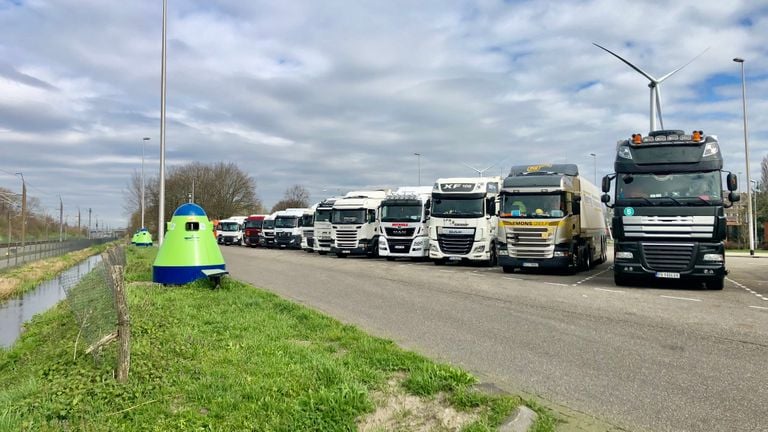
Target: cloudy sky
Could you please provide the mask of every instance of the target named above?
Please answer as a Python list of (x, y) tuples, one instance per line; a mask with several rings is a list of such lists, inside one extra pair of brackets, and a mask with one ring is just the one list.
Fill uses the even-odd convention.
[[(417, 184), (420, 161), (422, 185), (441, 177), (476, 175), (465, 163), (499, 176), (513, 164), (576, 162), (591, 180), (595, 161), (598, 177), (611, 172), (616, 141), (637, 132), (647, 134), (649, 121), (647, 80), (591, 43), (607, 46), (653, 75), (662, 76), (709, 48), (703, 56), (661, 85), (665, 126), (684, 130), (701, 129), (720, 138), (727, 170), (745, 172), (740, 68), (731, 58), (746, 58), (751, 173), (757, 179), (760, 159), (768, 154), (768, 5), (762, 2), (701, 0), (689, 1), (343, 1), (169, 0), (167, 70), (167, 165), (218, 161), (235, 162), (256, 180), (258, 196), (270, 207), (292, 183), (306, 185), (315, 200), (351, 189)], [(0, 0), (0, 186), (20, 192), (20, 180), (13, 173), (23, 172), (31, 195), (39, 198), (50, 213), (56, 213), (60, 194), (68, 216), (88, 207), (109, 226), (125, 226), (124, 197), (131, 174), (140, 168), (142, 137), (148, 136), (146, 167), (149, 176), (159, 171), (160, 93), (162, 6), (161, 0)]]

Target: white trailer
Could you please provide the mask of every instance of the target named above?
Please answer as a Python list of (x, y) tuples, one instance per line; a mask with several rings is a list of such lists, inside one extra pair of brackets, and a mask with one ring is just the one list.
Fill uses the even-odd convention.
[(381, 205), (379, 217), (380, 222), (379, 255), (391, 260), (400, 257), (419, 259), (429, 256), (429, 231), (428, 224), (431, 199), (432, 187), (428, 186), (399, 187), (393, 194), (388, 195)]
[(490, 266), (496, 265), (497, 257), (495, 242), (498, 220), (496, 213), (497, 198), (502, 180), (500, 176), (487, 177), (449, 178), (438, 179), (433, 187), (430, 219), (429, 224), (429, 256), (437, 266), (450, 261), (464, 261), (483, 262)]
[(331, 220), (332, 226), (332, 236), (334, 240), (331, 247), (331, 253), (335, 253), (339, 257), (345, 257), (351, 255), (359, 255), (376, 256), (378, 252), (379, 221), (378, 217), (379, 207), (390, 191), (386, 190), (370, 190), (366, 191), (353, 191), (348, 193), (342, 198), (334, 201)]
[(505, 272), (528, 268), (578, 271), (587, 270), (595, 264), (606, 260), (607, 235), (604, 209), (597, 187), (579, 175), (577, 165), (573, 164), (513, 166), (502, 187), (499, 212), (500, 226), (497, 236), (499, 263)]
[(330, 252), (333, 241), (332, 232), (331, 216), (334, 202), (339, 198), (331, 197), (318, 204), (315, 210), (313, 221), (313, 250), (319, 254), (324, 255)]

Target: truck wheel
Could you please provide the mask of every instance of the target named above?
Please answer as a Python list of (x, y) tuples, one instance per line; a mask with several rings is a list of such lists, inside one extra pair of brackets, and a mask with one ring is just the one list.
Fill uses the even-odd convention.
[(712, 279), (705, 282), (707, 289), (714, 290), (723, 290), (724, 286), (724, 277), (717, 277), (719, 278)]
[(514, 267), (510, 266), (503, 266), (502, 268), (504, 273), (514, 273), (515, 269)]
[(386, 259), (388, 261), (394, 261), (395, 259), (396, 258), (392, 257), (387, 256)]
[(585, 251), (585, 254), (583, 260), (583, 269), (584, 271), (588, 271), (591, 269), (592, 265), (592, 252), (588, 246)]
[(485, 263), (486, 268), (487, 267), (494, 267), (498, 265), (498, 258), (496, 253), (496, 249), (497, 248), (493, 247), (491, 249), (489, 261)]

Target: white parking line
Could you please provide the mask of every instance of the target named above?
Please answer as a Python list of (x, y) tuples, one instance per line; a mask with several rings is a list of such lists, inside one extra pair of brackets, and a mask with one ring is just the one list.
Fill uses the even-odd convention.
[(546, 284), (558, 286), (572, 286), (568, 284), (559, 283), (547, 282), (543, 282)]
[(660, 297), (672, 299), (682, 300), (691, 301), (700, 302), (703, 300), (699, 299), (682, 297), (669, 296), (661, 295)]
[(768, 307), (754, 306), (748, 306), (751, 308), (759, 309), (764, 310), (768, 310)]
[(602, 271), (585, 278), (574, 283), (572, 286), (576, 286), (582, 283), (592, 279), (613, 269), (612, 265), (610, 267)]
[(593, 288), (596, 290), (608, 292), (625, 294), (625, 292), (623, 291), (615, 290), (600, 288)]
[(448, 270), (439, 270), (440, 272), (447, 273), (456, 273), (456, 271)]
[(725, 278), (729, 281), (739, 287), (743, 289), (761, 299), (768, 302), (768, 298), (758, 293), (744, 285), (740, 283), (729, 278)]
[(526, 279), (511, 277), (505, 277), (507, 276), (503, 277), (505, 279), (510, 280), (521, 281)]

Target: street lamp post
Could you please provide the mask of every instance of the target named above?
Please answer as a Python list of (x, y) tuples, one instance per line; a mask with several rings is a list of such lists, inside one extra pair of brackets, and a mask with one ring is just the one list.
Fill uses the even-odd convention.
[[(23, 254), (25, 250), (26, 230), (26, 186), (24, 178), (23, 173), (19, 172), (15, 174), (21, 177), (22, 181), (22, 196), (21, 219), (21, 253)], [(16, 255), (17, 260), (16, 263), (18, 263), (18, 251)]]
[(593, 181), (596, 185), (597, 184), (596, 179), (596, 154), (594, 153), (590, 153), (590, 157), (591, 155), (593, 158), (593, 165), (594, 169), (593, 174)]
[(753, 184), (753, 213), (754, 229), (753, 233), (754, 235), (755, 243), (758, 243), (757, 211), (757, 195), (760, 191), (757, 186), (758, 184), (757, 180), (753, 179), (749, 181)]
[(754, 256), (754, 240), (752, 210), (750, 179), (749, 152), (748, 141), (748, 129), (746, 103), (746, 87), (745, 82), (744, 59), (740, 58), (734, 58), (733, 61), (739, 63), (741, 67), (742, 85), (742, 96), (743, 114), (744, 136), (746, 171), (747, 201), (747, 209), (750, 251), (750, 255)]
[(162, 245), (164, 240), (165, 222), (165, 145), (166, 97), (166, 40), (167, 18), (167, 0), (163, 0), (162, 46), (161, 61), (161, 114), (160, 137), (160, 150), (159, 193), (158, 220), (158, 246)]
[(148, 137), (144, 137), (142, 141), (142, 154), (141, 177), (141, 224), (140, 228), (145, 228), (145, 177), (144, 170), (145, 148), (145, 143), (151, 139)]
[(420, 161), (421, 153), (416, 153), (412, 153), (417, 156), (418, 177), (418, 186), (420, 186)]

